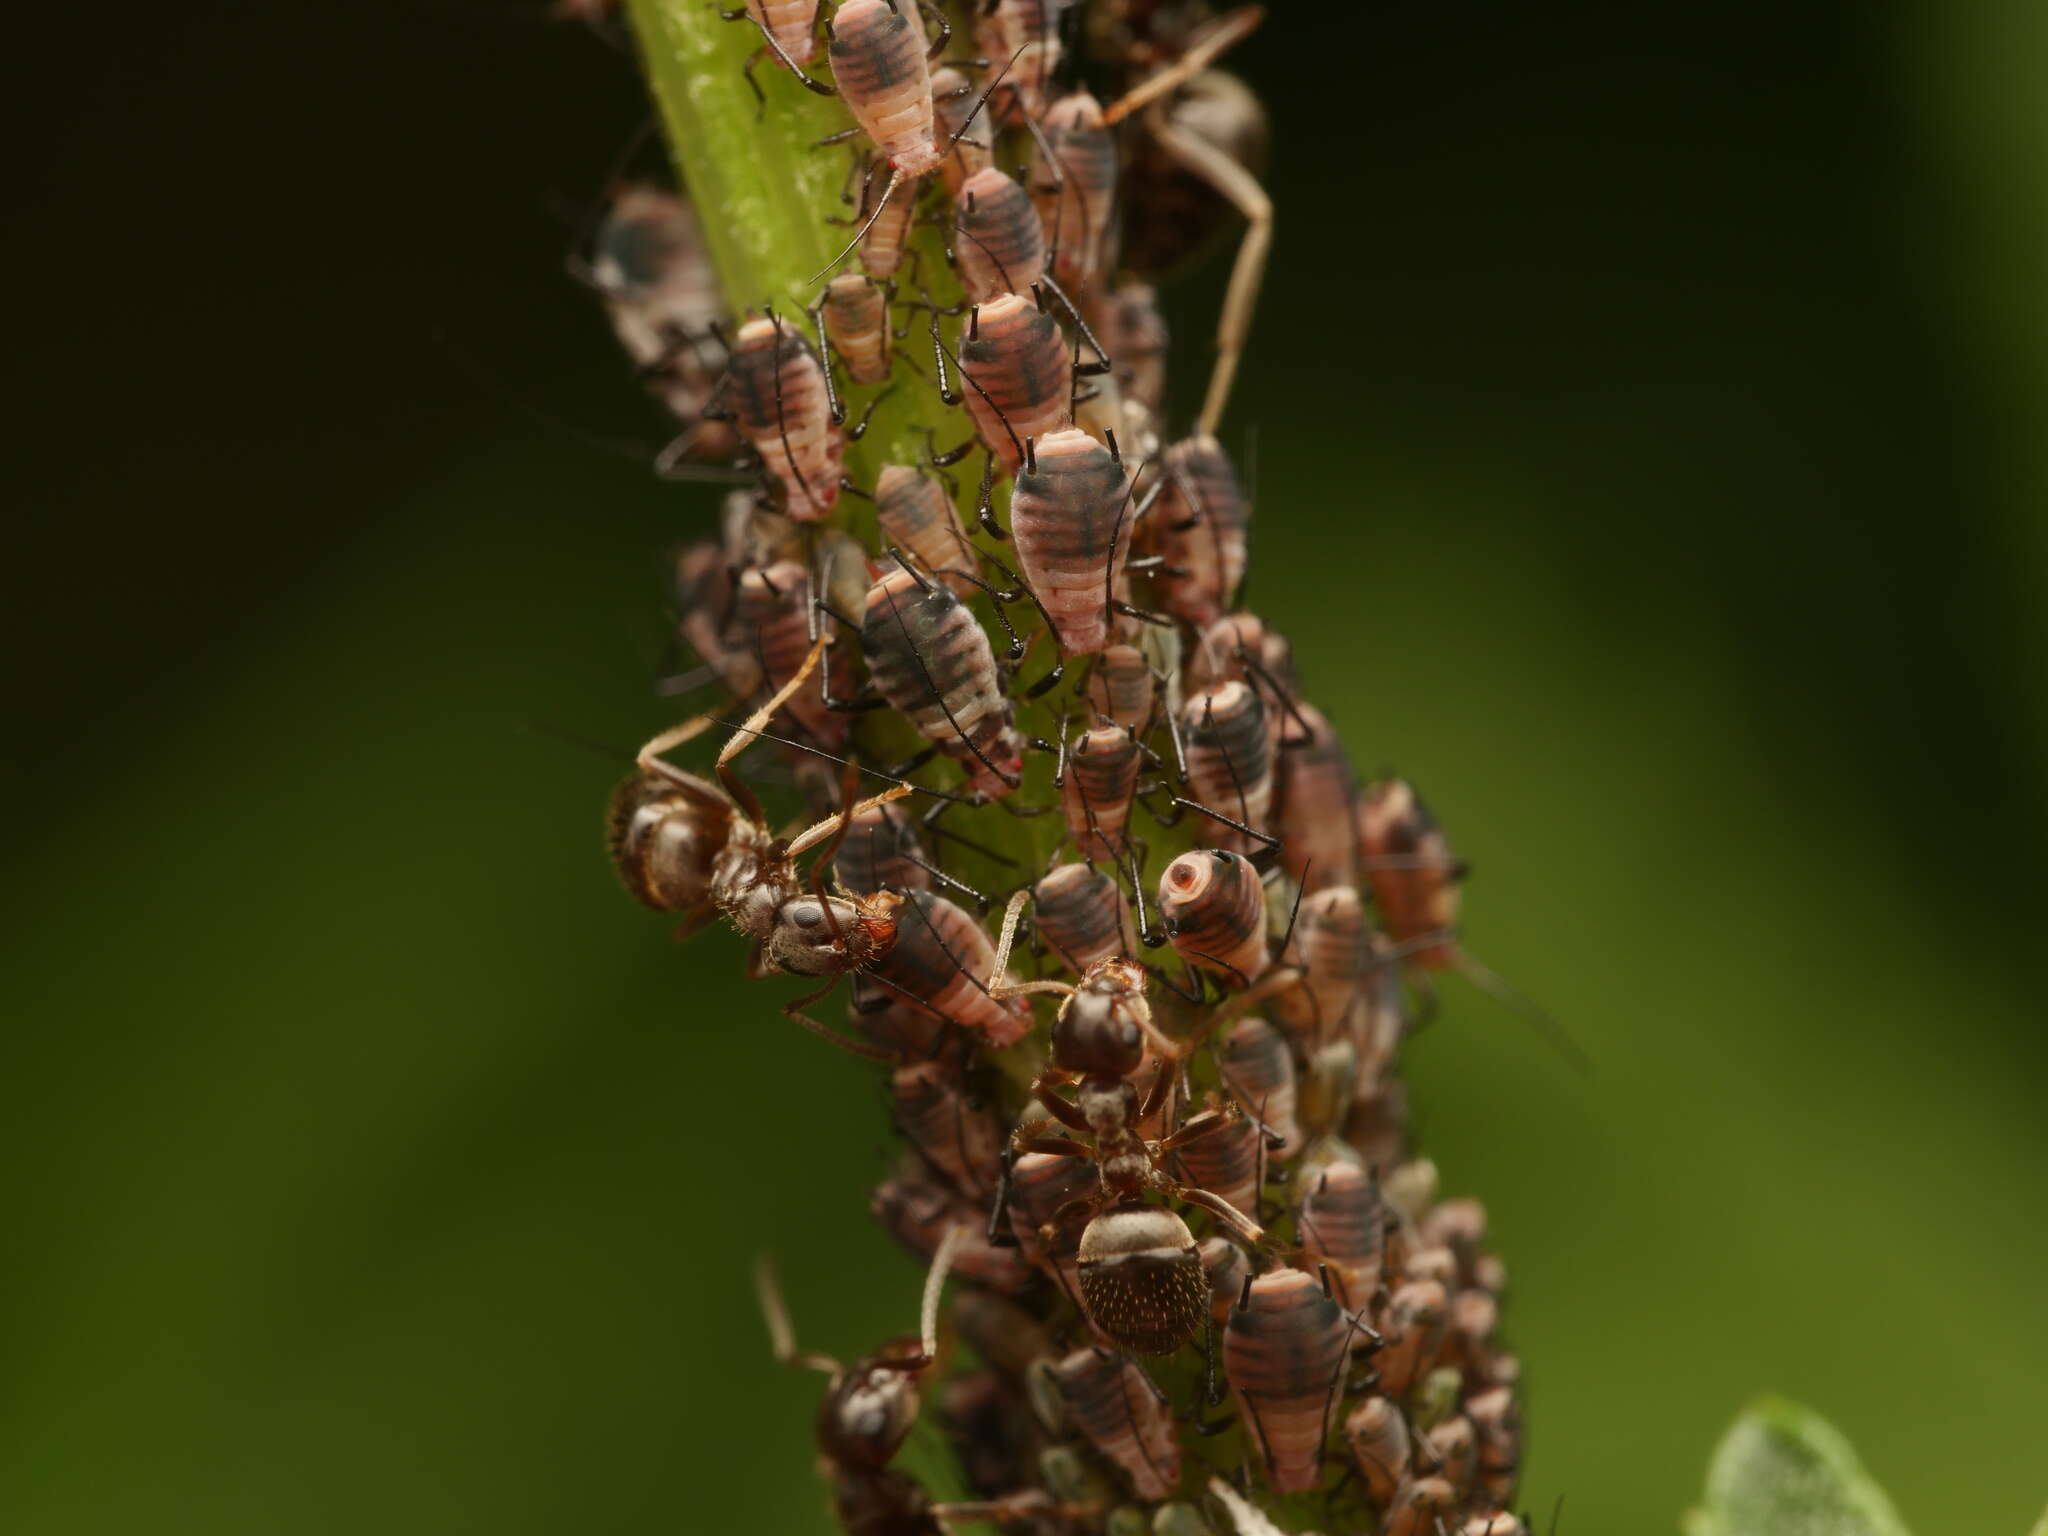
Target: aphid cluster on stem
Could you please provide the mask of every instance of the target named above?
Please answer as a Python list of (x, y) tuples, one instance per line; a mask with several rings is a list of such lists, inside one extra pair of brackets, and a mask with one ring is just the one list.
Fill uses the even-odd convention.
[[(693, 931), (721, 920), (750, 943), (749, 969), (813, 982), (782, 1014), (845, 1052), (887, 1105), (900, 1150), (873, 1190), (874, 1215), (928, 1269), (920, 1329), (849, 1366), (798, 1350), (770, 1270), (760, 1282), (775, 1357), (827, 1374), (815, 1451), (848, 1536), (927, 1536), (965, 1518), (1036, 1530), (1216, 1536), (1286, 1497), (1324, 1532), (1509, 1533), (1522, 1438), (1516, 1361), (1497, 1338), (1504, 1279), (1476, 1202), (1437, 1199), (1435, 1168), (1410, 1148), (1398, 1061), (1433, 972), (1483, 974), (1458, 943), (1461, 862), (1405, 781), (1363, 787), (1279, 630), (1243, 608), (1254, 501), (1221, 433), (1273, 222), (1257, 180), (1264, 112), (1216, 62), (1260, 23), (1258, 7), (1004, 0), (949, 13), (914, 0), (753, 0), (730, 13), (767, 136), (808, 94), (835, 97), (845, 125), (801, 152), (851, 157), (840, 201), (806, 211), (841, 256), (821, 271), (726, 272), (729, 307), (700, 245), (701, 220), (738, 215), (635, 185), (617, 195), (581, 261), (634, 365), (686, 427), (666, 468), (729, 464), (736, 479), (717, 532), (674, 554), (675, 638), (695, 659), (661, 685), (689, 719), (650, 738), (611, 804), (612, 855), (631, 894)], [(1205, 391), (1171, 400), (1168, 341), (1151, 285), (1236, 211), (1243, 223)], [(972, 1503), (935, 1501), (896, 1457), (926, 1397), (976, 1491)], [(644, 38), (700, 20), (628, 0)], [(674, 756), (700, 735), (722, 737), (707, 776)], [(844, 1021), (827, 1023), (816, 1006), (844, 980)]]

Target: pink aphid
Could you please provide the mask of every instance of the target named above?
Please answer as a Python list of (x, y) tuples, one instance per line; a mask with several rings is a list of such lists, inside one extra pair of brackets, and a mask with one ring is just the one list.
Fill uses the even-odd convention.
[(1095, 654), (1112, 642), (1111, 614), (1130, 543), (1130, 484), (1119, 457), (1083, 431), (1069, 427), (1027, 442), (1027, 452), (1011, 503), (1011, 531), (1023, 573), (1057, 631), (1063, 654)]
[(799, 521), (819, 521), (833, 509), (839, 497), (845, 437), (833, 418), (824, 370), (806, 339), (779, 316), (752, 317), (739, 329), (729, 361), (726, 390), (739, 429), (778, 485), (787, 515)]

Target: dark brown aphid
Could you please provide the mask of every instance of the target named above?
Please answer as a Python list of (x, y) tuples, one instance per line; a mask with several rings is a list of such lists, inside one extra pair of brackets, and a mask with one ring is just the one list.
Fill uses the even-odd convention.
[(929, 865), (913, 819), (895, 804), (872, 807), (848, 820), (846, 832), (833, 861), (834, 878), (847, 890), (862, 895), (872, 895), (886, 890), (900, 893), (931, 888)]
[(1165, 562), (1156, 580), (1160, 604), (1171, 614), (1199, 628), (1207, 628), (1232, 606), (1233, 598), (1244, 577), (1248, 556), (1247, 533), (1251, 509), (1229, 460), (1216, 438), (1204, 435), (1175, 442), (1165, 452), (1165, 487), (1151, 515), (1158, 529), (1157, 547)]
[(1090, 707), (1124, 729), (1142, 734), (1151, 723), (1155, 694), (1154, 676), (1141, 650), (1130, 644), (1113, 644), (1098, 653), (1088, 678), (1087, 697)]
[(973, 614), (948, 587), (899, 566), (884, 572), (868, 593), (861, 629), (861, 647), (876, 688), (925, 738), (966, 767), (976, 793), (997, 799), (1016, 788), (1021, 776), (1023, 744), (1015, 726), (1012, 702), (1002, 686), (987, 636)]
[(875, 492), (877, 520), (885, 536), (929, 573), (939, 576), (959, 595), (967, 598), (976, 587), (972, 576), (978, 565), (978, 553), (966, 535), (956, 506), (937, 477), (925, 469), (892, 464), (880, 471)]
[(1241, 988), (1265, 971), (1269, 957), (1264, 890), (1256, 870), (1244, 856), (1218, 849), (1179, 855), (1161, 875), (1157, 894), (1163, 922), (1176, 952), (1195, 965)]
[(1032, 887), (1032, 906), (1037, 932), (1073, 973), (1080, 975), (1102, 961), (1135, 953), (1136, 943), (1126, 902), (1116, 881), (1085, 863), (1058, 865)]
[(1439, 1477), (1426, 1477), (1407, 1481), (1397, 1492), (1386, 1516), (1385, 1536), (1434, 1536), (1457, 1503), (1457, 1493), (1448, 1481)]
[(883, 290), (862, 273), (840, 273), (827, 284), (822, 302), (823, 329), (852, 381), (863, 384), (883, 383), (890, 376), (892, 360), (887, 306)]
[[(1272, 820), (1273, 768), (1266, 710), (1258, 693), (1244, 682), (1231, 680), (1191, 696), (1182, 707), (1182, 728), (1186, 769), (1192, 796), (1209, 808), (1262, 833)], [(1204, 843), (1247, 855), (1266, 845), (1262, 841), (1225, 822), (1204, 818), (1197, 835)]]
[(1411, 1465), (1412, 1443), (1409, 1425), (1400, 1407), (1383, 1395), (1366, 1398), (1347, 1417), (1344, 1428), (1346, 1440), (1365, 1481), (1369, 1497), (1382, 1511), (1391, 1505)]
[[(683, 912), (687, 931), (718, 912), (755, 943), (757, 959), (764, 968), (832, 979), (885, 958), (896, 941), (898, 900), (892, 895), (827, 897), (803, 885), (795, 870), (796, 858), (839, 832), (844, 817), (834, 814), (787, 841), (773, 832), (752, 789), (732, 770), (731, 761), (800, 686), (825, 649), (820, 641), (797, 676), (757, 711), (719, 752), (715, 784), (663, 761), (661, 754), (702, 732), (713, 720), (702, 716), (651, 739), (637, 754), (639, 771), (614, 794), (610, 815), (612, 856), (631, 893), (657, 910)], [(851, 809), (851, 815), (909, 792), (900, 786)]]
[(1309, 892), (1356, 884), (1359, 834), (1358, 784), (1341, 742), (1327, 719), (1311, 705), (1297, 701), (1290, 707), (1282, 726), (1276, 787), (1283, 867)]
[(1044, 146), (1033, 166), (1031, 187), (1047, 246), (1055, 253), (1054, 278), (1071, 294), (1084, 294), (1113, 263), (1113, 215), (1116, 203), (1119, 156), (1115, 138), (1104, 124), (1101, 105), (1085, 88), (1061, 98), (1048, 109), (1042, 127)]
[(1444, 1338), (1448, 1305), (1444, 1286), (1434, 1280), (1411, 1280), (1396, 1289), (1386, 1310), (1385, 1345), (1374, 1361), (1382, 1390), (1399, 1401), (1434, 1363)]
[(817, 521), (829, 513), (839, 497), (845, 435), (833, 418), (824, 370), (806, 339), (777, 315), (751, 318), (740, 328), (728, 364), (725, 393), (740, 431), (778, 485), (787, 515), (802, 521)]
[(1390, 937), (1403, 946), (1408, 963), (1426, 969), (1446, 969), (1459, 964), (1455, 941), (1463, 866), (1452, 853), (1444, 833), (1426, 805), (1405, 781), (1393, 778), (1367, 788), (1361, 808), (1358, 847), (1381, 919)]
[(1105, 1351), (1087, 1348), (1072, 1351), (1054, 1367), (1055, 1377), (1075, 1425), (1101, 1455), (1117, 1467), (1134, 1497), (1149, 1502), (1163, 1499), (1172, 1493), (1180, 1480), (1181, 1452), (1171, 1406), (1162, 1402), (1136, 1364)]
[(972, 308), (959, 353), (960, 368), (968, 385), (961, 395), (982, 441), (1008, 473), (1014, 474), (1023, 462), (1025, 441), (1046, 438), (1070, 424), (1071, 358), (1056, 321), (1031, 301), (1012, 292)]
[(1079, 734), (1070, 745), (1064, 761), (1061, 797), (1068, 830), (1083, 861), (1117, 863), (1126, 851), (1124, 834), (1141, 767), (1141, 749), (1130, 733), (1118, 726), (1104, 726)]
[[(874, 1190), (869, 1204), (872, 1213), (909, 1253), (929, 1263), (949, 1232), (959, 1232), (951, 1263), (954, 1270), (997, 1292), (1016, 1293), (1031, 1283), (1031, 1268), (1017, 1247), (990, 1244), (982, 1234), (980, 1213), (934, 1182), (920, 1169), (884, 1181)], [(984, 1292), (968, 1293), (987, 1299)]]
[(1219, 1042), (1217, 1052), (1223, 1081), (1249, 1116), (1259, 1120), (1273, 1139), (1268, 1148), (1277, 1157), (1288, 1158), (1301, 1149), (1302, 1131), (1296, 1116), (1297, 1088), (1295, 1065), (1285, 1036), (1262, 1018), (1248, 1017), (1237, 1021)]
[(1341, 1301), (1357, 1310), (1369, 1304), (1378, 1286), (1385, 1253), (1385, 1229), (1389, 1216), (1381, 1200), (1377, 1180), (1366, 1170), (1346, 1160), (1333, 1160), (1302, 1194), (1296, 1227), (1304, 1252), (1327, 1265)]
[[(809, 585), (803, 565), (785, 560), (741, 573), (736, 585), (735, 610), (737, 641), (761, 663), (766, 687), (780, 691), (803, 671), (813, 645)], [(819, 690), (800, 688), (790, 695), (784, 709), (806, 738), (835, 751), (844, 743), (849, 728), (846, 714), (826, 708)], [(819, 665), (827, 675), (826, 687), (840, 695), (851, 691), (850, 656), (830, 645)]]
[(1224, 1370), (1269, 1481), (1281, 1493), (1298, 1493), (1314, 1488), (1319, 1480), (1335, 1402), (1356, 1324), (1309, 1273), (1281, 1267), (1251, 1280), (1230, 1315), (1224, 1341)]
[(615, 195), (597, 232), (584, 274), (603, 302), (620, 343), (655, 393), (675, 416), (691, 429), (684, 453), (699, 459), (729, 457), (738, 439), (725, 423), (703, 417), (726, 363), (726, 351), (716, 329), (726, 312), (722, 291), (691, 207), (676, 195), (652, 187), (628, 185)]
[(1064, 655), (1098, 653), (1115, 638), (1111, 625), (1132, 537), (1130, 483), (1118, 456), (1085, 432), (1069, 427), (1026, 442), (1025, 461), (1017, 477), (1010, 511), (1011, 531), (1023, 573), (1056, 630)]
[(991, 164), (966, 179), (958, 194), (953, 235), (954, 254), (968, 298), (975, 303), (988, 303), (1000, 295), (1028, 293), (1043, 277), (1046, 263), (1045, 239), (1029, 195), (1007, 174)]
[[(873, 968), (877, 978), (942, 1015), (981, 1034), (991, 1047), (999, 1049), (1014, 1044), (1032, 1028), (1029, 1007), (984, 984), (980, 978), (994, 973), (997, 959), (984, 931), (971, 915), (944, 897), (928, 891), (914, 891), (901, 898), (895, 945)], [(987, 1166), (993, 1170), (993, 1152)]]

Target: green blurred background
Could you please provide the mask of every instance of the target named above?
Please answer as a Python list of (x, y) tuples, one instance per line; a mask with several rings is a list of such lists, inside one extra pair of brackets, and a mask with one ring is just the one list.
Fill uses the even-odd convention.
[[(664, 488), (508, 402), (507, 389), (600, 433), (660, 435), (589, 304), (558, 274), (564, 221), (641, 114), (626, 62), (537, 10), (452, 0), (323, 6), (44, 6), (9, 225), (14, 474), (5, 938), (7, 1239), (0, 1274), (0, 1531), (826, 1532), (805, 1435), (817, 1387), (772, 1368), (744, 1276), (755, 1251), (777, 1250), (807, 1343), (852, 1354), (907, 1323), (916, 1279), (863, 1209), (889, 1149), (873, 1074), (777, 1020), (724, 934), (681, 951), (612, 885), (597, 830), (612, 767), (521, 727), (533, 721), (627, 744), (666, 717), (649, 692), (662, 638), (659, 549), (706, 522), (710, 493)], [(1919, 1531), (2021, 1532), (2048, 1496), (2040, 950), (2048, 364), (2048, 12), (2034, 2), (1286, 6), (1240, 60), (1277, 106), (1279, 245), (1232, 431), (1258, 430), (1257, 606), (1294, 634), (1311, 691), (1368, 766), (1393, 763), (1423, 784), (1474, 864), (1471, 947), (1565, 1019), (1599, 1064), (1584, 1081), (1468, 988), (1412, 1053), (1421, 1127), (1452, 1188), (1485, 1196), (1515, 1282), (1509, 1321), (1531, 1384), (1530, 1505), (1567, 1494), (1566, 1536), (1670, 1532), (1725, 1421), (1759, 1388), (1811, 1401), (1848, 1431)], [(1213, 272), (1181, 306), (1183, 410), (1199, 377)]]

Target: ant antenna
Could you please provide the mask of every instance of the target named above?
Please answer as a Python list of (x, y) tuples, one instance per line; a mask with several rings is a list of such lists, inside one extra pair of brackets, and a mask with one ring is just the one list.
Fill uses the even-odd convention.
[(920, 1337), (925, 1364), (934, 1359), (937, 1351), (937, 1325), (939, 1306), (945, 1281), (956, 1254), (969, 1235), (969, 1228), (964, 1224), (954, 1224), (948, 1228), (935, 1253), (924, 1287), (920, 1318)]

